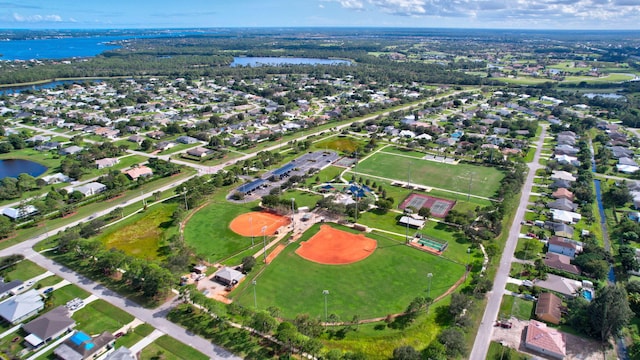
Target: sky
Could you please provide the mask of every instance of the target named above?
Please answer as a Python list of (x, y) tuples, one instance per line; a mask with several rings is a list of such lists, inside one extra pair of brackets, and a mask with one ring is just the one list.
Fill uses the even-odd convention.
[(260, 27), (410, 27), (433, 28), (483, 28), (640, 30), (640, 0), (171, 0), (0, 0), (0, 29), (90, 29), (123, 28)]

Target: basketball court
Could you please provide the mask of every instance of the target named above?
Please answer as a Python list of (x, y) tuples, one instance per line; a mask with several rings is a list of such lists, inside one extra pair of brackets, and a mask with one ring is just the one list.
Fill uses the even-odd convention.
[(238, 216), (232, 220), (229, 226), (231, 230), (240, 235), (248, 237), (251, 236), (263, 236), (263, 227), (265, 228), (264, 235), (274, 235), (280, 227), (288, 225), (291, 222), (289, 218), (275, 214), (266, 212), (250, 212)]
[(408, 196), (401, 204), (399, 208), (404, 210), (405, 208), (410, 207), (414, 208), (419, 210), (424, 207), (431, 209), (431, 216), (435, 217), (444, 218), (448, 213), (454, 206), (456, 202), (451, 200), (443, 199), (420, 194), (413, 193)]
[(296, 254), (307, 260), (321, 264), (332, 265), (341, 265), (354, 263), (362, 260), (368, 257), (375, 251), (377, 244), (375, 240), (365, 237), (364, 234), (355, 234), (333, 228), (327, 225), (322, 225), (319, 232), (317, 233), (306, 242), (302, 242), (300, 247), (296, 250)]

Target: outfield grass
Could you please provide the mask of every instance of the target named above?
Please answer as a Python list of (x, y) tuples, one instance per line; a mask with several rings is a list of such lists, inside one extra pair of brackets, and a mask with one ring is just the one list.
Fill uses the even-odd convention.
[(331, 182), (334, 178), (344, 171), (344, 168), (339, 167), (335, 166), (329, 166), (309, 178), (304, 182), (308, 185), (320, 185), (315, 180), (317, 176), (321, 183), (327, 182)]
[(288, 190), (281, 196), (287, 199), (294, 198), (298, 208), (303, 207), (307, 207), (311, 210), (315, 208), (316, 203), (322, 198), (322, 196), (304, 191), (294, 190)]
[(105, 331), (113, 332), (119, 329), (123, 326), (133, 321), (134, 317), (131, 315), (110, 304), (103, 300), (99, 299), (88, 304), (84, 307), (73, 314), (72, 318), (76, 321), (78, 329), (84, 331), (88, 334), (94, 335), (99, 334)]
[[(107, 249), (114, 248), (124, 251), (126, 254), (150, 260), (155, 260), (164, 256), (158, 252), (163, 244), (163, 240), (171, 236), (171, 231), (166, 231), (172, 227), (172, 214), (178, 205), (175, 203), (163, 203), (152, 206), (147, 210), (133, 216), (114, 226), (108, 227), (96, 238), (104, 244)], [(178, 230), (174, 227), (174, 233)]]
[(6, 281), (13, 280), (17, 280), (26, 281), (32, 278), (42, 274), (46, 272), (46, 270), (38, 265), (28, 260), (22, 260), (16, 264), (9, 267), (1, 271), (0, 275), (4, 277)]
[[(410, 182), (414, 183), (467, 194), (471, 185), (471, 194), (486, 197), (494, 196), (504, 175), (504, 174), (495, 168), (464, 164), (452, 165), (425, 160), (416, 159), (411, 157), (399, 156), (383, 153), (377, 153), (358, 164), (357, 169), (358, 173), (368, 174), (402, 181), (406, 181), (410, 173)], [(398, 174), (399, 169), (406, 170), (407, 174)], [(474, 179), (470, 182), (472, 175)]]
[[(435, 298), (444, 292), (464, 274), (464, 266), (429, 254), (374, 234), (366, 235), (378, 241), (378, 247), (372, 255), (362, 261), (347, 265), (334, 266), (317, 264), (303, 259), (293, 252), (300, 246), (298, 242), (290, 245), (257, 277), (257, 298), (259, 307), (278, 306), (285, 318), (292, 318), (299, 314), (307, 313), (314, 317), (324, 318), (324, 307), (323, 290), (330, 290), (327, 299), (329, 313), (335, 313), (342, 319), (348, 319), (357, 314), (361, 319), (384, 316), (388, 314), (402, 312), (415, 296), (426, 296), (428, 284), (426, 273), (433, 273), (431, 288), (431, 297)], [(231, 295), (240, 305), (253, 306), (254, 299), (250, 281), (246, 280)], [(320, 225), (316, 224), (300, 240), (305, 241), (318, 231)], [(336, 225), (332, 225), (346, 231), (356, 231)], [(296, 294), (296, 301), (291, 301), (291, 294)]]
[(194, 248), (197, 254), (208, 259), (209, 262), (214, 262), (231, 256), (251, 246), (251, 237), (244, 237), (237, 234), (230, 230), (229, 225), (234, 218), (238, 215), (252, 211), (257, 204), (256, 202), (237, 204), (228, 203), (222, 196), (218, 196), (212, 203), (195, 213), (187, 223), (184, 232), (184, 238), (186, 243)]
[(174, 339), (167, 335), (163, 335), (155, 341), (142, 350), (140, 359), (143, 360), (161, 359), (168, 360), (208, 360), (209, 357), (190, 347)]

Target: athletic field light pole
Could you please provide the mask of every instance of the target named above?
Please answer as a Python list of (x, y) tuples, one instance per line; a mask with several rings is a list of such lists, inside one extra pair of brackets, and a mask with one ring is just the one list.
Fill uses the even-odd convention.
[(470, 269), (470, 261), (471, 247), (467, 248), (468, 259), (465, 271), (465, 280), (466, 280), (468, 273)]
[(254, 306), (257, 311), (257, 304), (256, 287), (257, 283), (255, 279), (251, 282), (253, 286), (254, 300)]
[(325, 305), (325, 322), (329, 321), (328, 320), (327, 302), (327, 297), (329, 294), (329, 290), (323, 290), (324, 299)]
[(266, 265), (267, 261), (266, 244), (266, 232), (267, 226), (263, 226), (262, 228), (263, 240), (263, 246), (264, 262)]
[(427, 274), (428, 280), (428, 297), (430, 298), (431, 281), (432, 277), (433, 277), (433, 273), (429, 273)]

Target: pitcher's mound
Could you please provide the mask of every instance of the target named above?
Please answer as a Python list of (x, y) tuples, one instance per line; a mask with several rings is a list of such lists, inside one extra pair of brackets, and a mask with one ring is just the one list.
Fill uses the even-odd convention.
[(333, 228), (327, 225), (322, 225), (319, 232), (302, 244), (296, 251), (298, 255), (307, 260), (321, 264), (334, 265), (348, 264), (363, 260), (374, 252), (378, 243), (374, 240), (366, 237), (362, 234), (355, 234)]
[(262, 228), (266, 226), (264, 235), (274, 235), (277, 229), (290, 223), (290, 220), (286, 217), (266, 212), (250, 212), (248, 213), (242, 214), (233, 219), (229, 226), (231, 230), (240, 235), (249, 237), (250, 236), (263, 236)]

